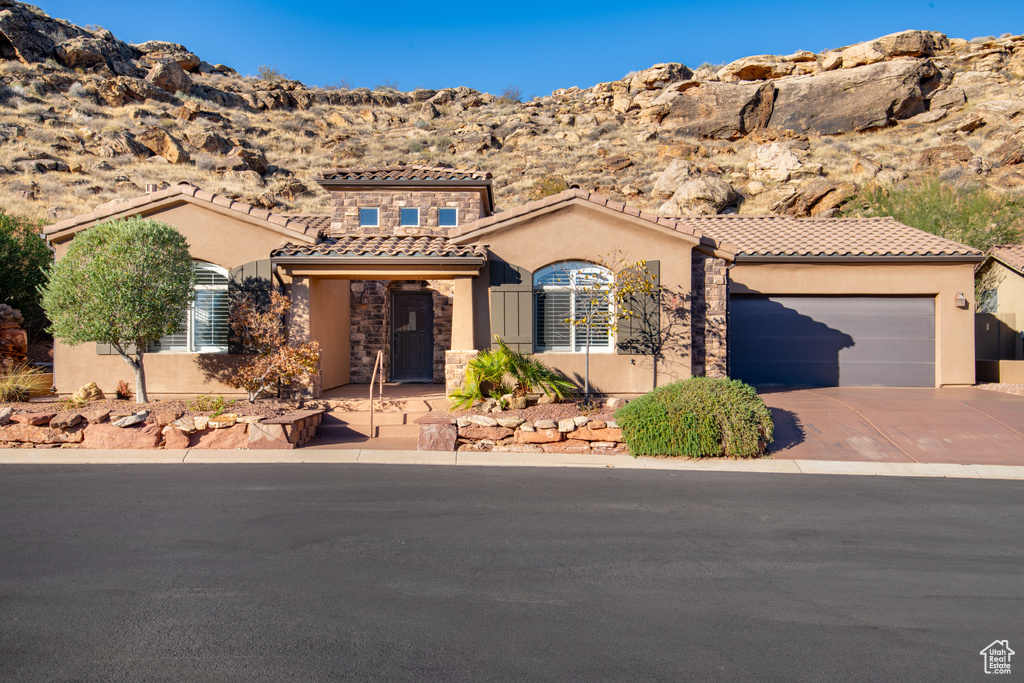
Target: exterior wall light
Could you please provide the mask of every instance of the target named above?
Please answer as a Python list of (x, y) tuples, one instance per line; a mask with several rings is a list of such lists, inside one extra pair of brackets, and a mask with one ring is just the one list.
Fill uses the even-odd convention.
[(969, 303), (965, 296), (962, 292), (957, 292), (955, 296), (955, 300), (957, 308), (966, 309), (969, 307)]

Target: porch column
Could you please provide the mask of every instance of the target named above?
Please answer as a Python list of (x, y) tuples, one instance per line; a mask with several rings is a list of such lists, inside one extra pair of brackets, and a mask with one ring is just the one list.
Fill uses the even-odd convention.
[(466, 365), (478, 353), (475, 349), (474, 336), (473, 277), (454, 277), (451, 346), (445, 355), (445, 373), (446, 393), (450, 394), (461, 387), (464, 379)]
[[(292, 282), (290, 291), (291, 305), (287, 320), (287, 336), (290, 342), (301, 343), (310, 341), (312, 337), (310, 328), (311, 302), (310, 278), (302, 276), (294, 276)], [(318, 398), (321, 394), (321, 384), (320, 369), (318, 364), (317, 374), (310, 380), (305, 380), (294, 382), (290, 389), (303, 398)]]

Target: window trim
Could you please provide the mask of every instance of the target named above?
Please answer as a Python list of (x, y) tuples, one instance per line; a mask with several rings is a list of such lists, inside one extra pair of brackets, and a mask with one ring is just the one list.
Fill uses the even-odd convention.
[[(380, 207), (358, 207), (358, 215), (359, 227), (379, 227), (380, 223)], [(363, 211), (374, 211), (374, 223), (363, 223)]]
[[(574, 317), (577, 304), (577, 296), (579, 292), (575, 287), (576, 274), (587, 271), (600, 273), (610, 284), (614, 275), (609, 269), (590, 262), (574, 260), (555, 263), (538, 269), (533, 275), (533, 292), (534, 304), (533, 311), (534, 349), (536, 353), (552, 353), (581, 354), (586, 353), (586, 342), (578, 339), (577, 334), (582, 337), (585, 332), (580, 326), (568, 324), (569, 342), (566, 348), (547, 346), (541, 344), (542, 335), (541, 330), (543, 322), (540, 315), (540, 307), (537, 302), (538, 294), (545, 292), (570, 292), (570, 316)], [(590, 353), (616, 353), (616, 341), (614, 331), (609, 327), (607, 331), (607, 344), (598, 345), (591, 342)], [(567, 272), (570, 280), (569, 285), (544, 285), (539, 283), (544, 277), (560, 271)], [(614, 316), (614, 305), (610, 302), (610, 315)]]
[[(399, 227), (420, 227), (420, 207), (399, 207)], [(414, 223), (409, 223), (405, 222), (402, 216), (405, 211), (416, 211), (416, 218)]]
[[(459, 223), (459, 209), (456, 207), (438, 207), (438, 227), (458, 227)], [(449, 210), (454, 212), (454, 222), (450, 224), (445, 224), (441, 222), (441, 217), (442, 211), (446, 211)]]
[[(206, 345), (199, 346), (196, 342), (196, 300), (194, 299), (187, 309), (184, 322), (185, 348), (147, 349), (146, 353), (161, 354), (229, 354), (229, 345), (228, 341), (229, 327), (225, 317), (224, 344)], [(224, 279), (223, 284), (196, 284), (193, 290), (197, 293), (203, 291), (224, 292), (226, 306), (227, 296), (230, 284), (230, 274), (227, 269), (212, 263), (200, 261), (193, 261), (193, 269), (197, 276), (200, 271), (208, 271)], [(160, 339), (163, 339), (183, 333), (179, 331), (165, 336)]]

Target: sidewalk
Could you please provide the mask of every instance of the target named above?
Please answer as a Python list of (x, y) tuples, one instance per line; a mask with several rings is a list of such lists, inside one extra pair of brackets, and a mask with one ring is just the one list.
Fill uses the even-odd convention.
[(456, 466), (558, 467), (678, 471), (709, 471), (796, 474), (827, 474), (994, 479), (1024, 479), (1024, 466), (976, 464), (926, 463), (775, 459), (740, 460), (720, 459), (690, 460), (682, 459), (636, 458), (626, 455), (561, 454), (469, 452), (434, 452), (362, 449), (358, 450), (297, 449), (293, 450), (164, 450), (148, 451), (132, 450), (108, 451), (73, 449), (0, 449), (0, 464), (65, 465), (88, 464), (228, 464), (315, 463)]

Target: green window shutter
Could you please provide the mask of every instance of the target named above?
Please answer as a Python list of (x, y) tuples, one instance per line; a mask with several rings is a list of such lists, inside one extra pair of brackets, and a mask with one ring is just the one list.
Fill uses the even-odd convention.
[[(523, 353), (533, 353), (533, 273), (523, 268), (496, 259), (489, 261), (490, 279), (490, 327), (492, 336), (497, 335), (511, 348)], [(491, 345), (496, 348), (496, 342)]]
[(616, 345), (617, 353), (628, 355), (651, 355), (660, 351), (661, 341), (660, 316), (660, 260), (647, 260), (646, 267), (653, 277), (654, 291), (649, 295), (639, 295), (631, 297), (626, 305), (631, 313), (630, 317), (618, 321)]
[[(228, 301), (234, 301), (235, 297), (245, 294), (254, 295), (258, 304), (262, 306), (269, 305), (271, 293), (276, 290), (273, 277), (273, 270), (269, 259), (246, 263), (233, 269), (229, 272)], [(246, 353), (240, 338), (229, 328), (228, 346), (230, 354), (237, 354)]]

